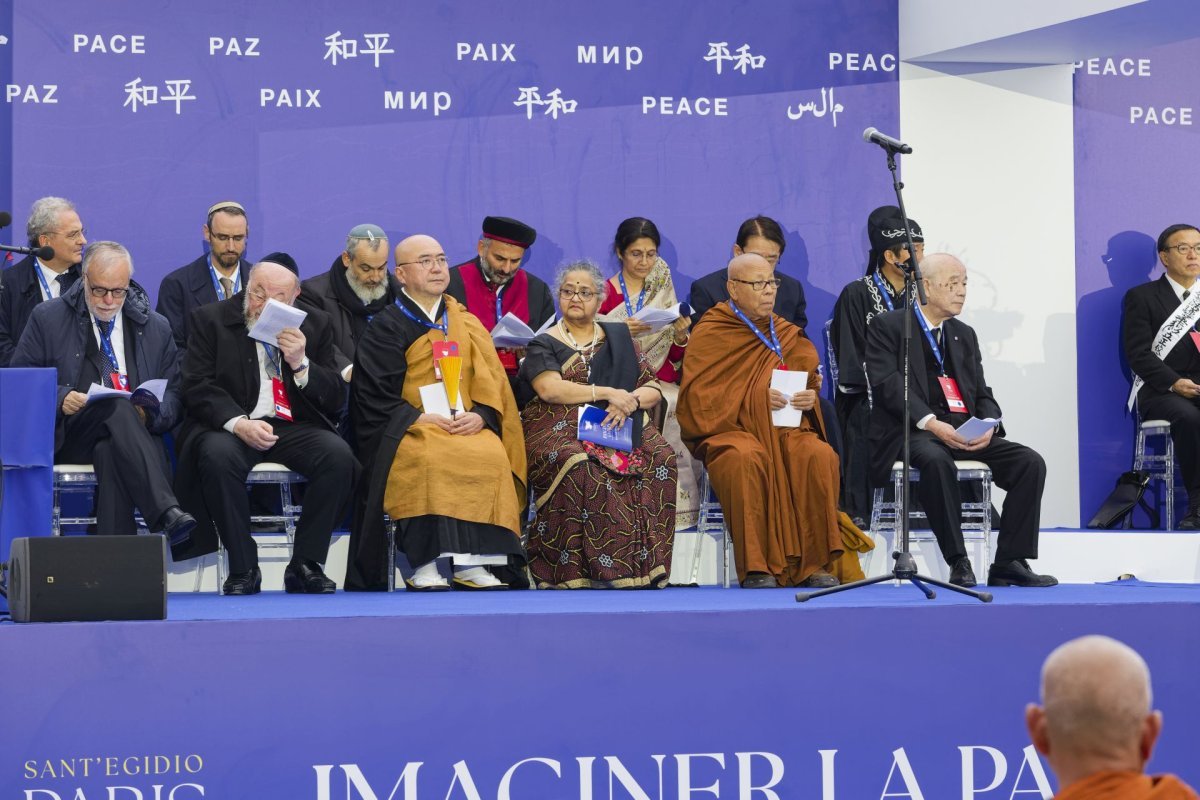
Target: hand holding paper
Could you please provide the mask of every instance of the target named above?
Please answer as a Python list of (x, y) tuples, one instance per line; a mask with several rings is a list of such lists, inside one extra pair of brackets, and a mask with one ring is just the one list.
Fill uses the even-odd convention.
[(277, 345), (279, 333), (286, 328), (299, 328), (308, 314), (303, 310), (283, 303), (271, 298), (266, 303), (258, 319), (249, 331), (249, 336), (253, 339), (272, 345)]
[(783, 408), (772, 410), (772, 422), (777, 427), (799, 427), (803, 418), (803, 412), (791, 405), (791, 397), (798, 392), (807, 390), (808, 372), (776, 369), (772, 371), (771, 388), (777, 390), (783, 394), (788, 402)]
[(552, 316), (535, 332), (525, 323), (508, 311), (491, 331), (494, 345), (498, 348), (526, 347), (532, 339), (548, 330), (556, 320)]
[(1001, 420), (992, 418), (980, 419), (973, 416), (956, 429), (956, 433), (966, 442), (971, 442), (987, 434), (987, 432), (995, 428)]

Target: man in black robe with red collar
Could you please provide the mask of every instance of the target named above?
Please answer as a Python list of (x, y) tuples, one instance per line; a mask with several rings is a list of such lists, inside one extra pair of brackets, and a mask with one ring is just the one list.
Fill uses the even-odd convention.
[[(550, 290), (545, 282), (521, 268), (524, 255), (537, 238), (535, 229), (517, 220), (505, 217), (489, 216), (484, 218), (482, 234), (477, 246), (478, 257), (450, 269), (450, 281), (446, 293), (458, 300), (490, 331), (506, 313), (511, 313), (536, 332), (555, 312)], [(515, 380), (523, 348), (497, 348), (500, 360), (511, 380)]]

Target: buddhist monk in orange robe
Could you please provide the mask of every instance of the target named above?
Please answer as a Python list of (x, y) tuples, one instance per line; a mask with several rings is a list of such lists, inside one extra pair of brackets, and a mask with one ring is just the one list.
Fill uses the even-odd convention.
[[(772, 312), (778, 285), (771, 264), (757, 254), (742, 254), (728, 264), (729, 301), (713, 306), (695, 326), (683, 365), (678, 415), (685, 445), (704, 464), (732, 535), (738, 577), (745, 589), (790, 586), (829, 587), (839, 582), (826, 568), (841, 555), (843, 547), (838, 522), (839, 462), (827, 441), (816, 393), (820, 385), (818, 352), (797, 327)], [(808, 373), (807, 388), (788, 397), (771, 387), (772, 371), (783, 368)], [(800, 427), (775, 427), (771, 411), (789, 405), (804, 412)]]
[(1063, 788), (1054, 796), (1059, 800), (1197, 800), (1197, 794), (1186, 783), (1171, 775), (1145, 775), (1144, 770), (1162, 729), (1162, 712), (1153, 710), (1149, 668), (1139, 654), (1127, 645), (1105, 636), (1093, 635), (1073, 639), (1054, 650), (1043, 665), (1041, 684), (1042, 705), (1030, 704), (1026, 709), (1026, 722), (1034, 747), (1046, 758)]

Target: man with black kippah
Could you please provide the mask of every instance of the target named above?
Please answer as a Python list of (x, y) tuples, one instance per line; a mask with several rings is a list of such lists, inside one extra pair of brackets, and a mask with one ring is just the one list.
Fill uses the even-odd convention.
[[(555, 315), (554, 304), (548, 287), (545, 282), (521, 268), (521, 263), (528, 248), (534, 243), (537, 234), (533, 228), (515, 219), (489, 215), (484, 219), (482, 234), (478, 242), (476, 258), (452, 268), (447, 293), (464, 305), (490, 332), (505, 314), (511, 313), (535, 331)], [(509, 378), (514, 380), (524, 348), (499, 348), (497, 352)]]
[(170, 322), (176, 345), (181, 354), (186, 350), (188, 323), (191, 312), (198, 307), (226, 299), (243, 290), (251, 264), (244, 259), (248, 235), (248, 222), (243, 205), (233, 201), (221, 201), (208, 208), (206, 222), (202, 227), (202, 236), (208, 244), (209, 251), (192, 262), (167, 274), (160, 283), (156, 311)]
[[(873, 318), (895, 309), (908, 306), (903, 296), (904, 266), (909, 259), (900, 209), (894, 206), (884, 206), (874, 210), (868, 217), (868, 235), (871, 246), (865, 277), (852, 281), (843, 289), (834, 308), (830, 336), (838, 368), (835, 407), (846, 444), (842, 452), (842, 484), (841, 507), (861, 526), (870, 519), (872, 491), (869, 478), (870, 449), (868, 441), (869, 407), (865, 368), (867, 327)], [(918, 261), (923, 256), (924, 244), (923, 232), (915, 220), (908, 218)]]

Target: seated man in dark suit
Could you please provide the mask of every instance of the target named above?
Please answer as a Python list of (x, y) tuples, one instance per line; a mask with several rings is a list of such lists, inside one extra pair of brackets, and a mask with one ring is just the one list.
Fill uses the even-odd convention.
[[(178, 358), (167, 321), (149, 309), (148, 299), (141, 287), (131, 281), (132, 261), (127, 249), (114, 242), (97, 242), (88, 247), (82, 262), (83, 279), (75, 283), (64, 295), (36, 307), (13, 356), (13, 367), (54, 367), (58, 374), (58, 406), (54, 457), (57, 463), (93, 463), (97, 479), (96, 516), (100, 534), (135, 534), (134, 507), (138, 508), (151, 531), (163, 531), (173, 543), (185, 541), (197, 521), (181, 510), (171, 489), (161, 435), (175, 424), (182, 412), (177, 388)], [(167, 380), (165, 391), (158, 405), (135, 405), (128, 397), (87, 398), (93, 384), (129, 391), (154, 378)]]
[(345, 250), (337, 257), (328, 271), (302, 282), (298, 306), (307, 309), (320, 309), (329, 315), (333, 328), (335, 364), (344, 381), (350, 383), (357, 343), (376, 314), (393, 304), (399, 295), (400, 283), (388, 270), (389, 245), (386, 233), (377, 225), (363, 224), (354, 227), (347, 236)]
[(1188, 224), (1176, 224), (1165, 229), (1158, 238), (1157, 250), (1166, 273), (1156, 280), (1130, 289), (1124, 297), (1123, 338), (1125, 353), (1135, 379), (1129, 402), (1137, 404), (1142, 418), (1169, 420), (1184, 485), (1188, 491), (1189, 507), (1177, 528), (1184, 530), (1200, 529), (1200, 345), (1193, 341), (1200, 316), (1200, 296), (1195, 281), (1200, 273), (1200, 230)]
[[(1027, 447), (1004, 439), (994, 428), (975, 440), (965, 441), (955, 430), (971, 417), (1001, 419), (1001, 410), (985, 380), (976, 331), (957, 319), (966, 296), (966, 268), (956, 257), (941, 253), (927, 256), (922, 263), (928, 303), (875, 316), (868, 327), (867, 371), (874, 400), (869, 428), (872, 452), (871, 477), (876, 486), (888, 484), (893, 464), (901, 455), (904, 425), (912, 426), (910, 447), (912, 467), (920, 471), (917, 494), (950, 570), (949, 582), (966, 588), (977, 584), (966, 552), (961, 529), (961, 497), (955, 461), (978, 460), (989, 465), (995, 484), (1006, 491), (995, 561), (989, 569), (988, 585), (1049, 586), (1058, 583), (1052, 576), (1034, 574), (1025, 559), (1036, 558), (1046, 467), (1041, 455)], [(914, 335), (909, 346), (910, 372), (910, 420), (904, 420), (903, 335), (905, 313), (914, 313)]]
[(188, 334), (188, 323), (191, 312), (201, 306), (227, 299), (242, 291), (250, 265), (244, 258), (248, 233), (248, 224), (244, 208), (234, 201), (222, 201), (209, 208), (206, 222), (201, 232), (209, 247), (209, 251), (192, 262), (171, 272), (163, 278), (158, 293), (157, 312), (167, 318), (171, 325), (177, 347), (181, 354), (185, 351)]
[(274, 346), (255, 341), (248, 334), (270, 299), (292, 306), (300, 292), (299, 277), (282, 264), (263, 261), (252, 267), (245, 292), (194, 311), (189, 326), (191, 333), (183, 367), (182, 394), (188, 415), (180, 440), (180, 463), (177, 481), (182, 503), (200, 519), (190, 548), (174, 550), (175, 559), (195, 557), (215, 550), (218, 535), (229, 554), (230, 574), (223, 587), (224, 594), (256, 594), (262, 586), (256, 547), (251, 537), (249, 501), (244, 481), (255, 464), (264, 461), (278, 462), (305, 476), (308, 483), (304, 507), (297, 527), (292, 558), (285, 572), (285, 590), (296, 593), (331, 593), (337, 588), (322, 570), (334, 528), (343, 519), (359, 468), (348, 444), (337, 435), (334, 424), (345, 401), (345, 385), (334, 367), (332, 337), (327, 314), (311, 310), (299, 328), (283, 328)]
[(79, 277), (79, 266), (83, 249), (87, 242), (84, 229), (74, 206), (70, 201), (57, 197), (44, 197), (34, 202), (27, 224), (28, 245), (34, 248), (51, 247), (54, 256), (43, 261), (31, 254), (0, 275), (0, 367), (8, 365), (33, 310), (40, 303), (61, 296)]

